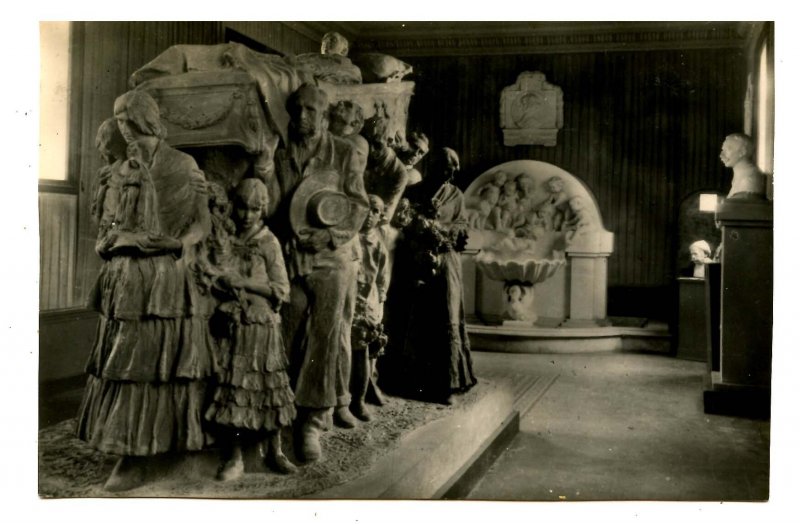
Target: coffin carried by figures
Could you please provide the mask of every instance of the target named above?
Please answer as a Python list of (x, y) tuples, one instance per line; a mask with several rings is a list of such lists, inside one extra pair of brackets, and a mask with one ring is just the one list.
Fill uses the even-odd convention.
[(409, 103), (414, 89), (413, 81), (364, 84), (337, 84), (315, 78), (313, 70), (297, 66), (292, 59), (273, 54), (258, 53), (239, 43), (216, 45), (179, 45), (171, 47), (130, 76), (130, 87), (147, 90), (159, 104), (168, 134), (168, 142), (175, 147), (192, 147), (240, 145), (250, 154), (272, 153), (279, 137), (286, 141), (289, 119), (285, 106), (289, 95), (305, 82), (318, 84), (328, 95), (332, 104), (342, 100), (350, 100), (360, 105), (367, 119), (380, 110), (388, 119), (389, 142), (404, 142)]
[(167, 129), (167, 142), (174, 147), (203, 147), (229, 145), (240, 145), (247, 153), (258, 154), (262, 152), (269, 139), (276, 134), (275, 127), (269, 120), (268, 113), (262, 103), (257, 84), (251, 75), (243, 71), (224, 71), (194, 72), (158, 77), (140, 84), (137, 88), (147, 90), (159, 105), (162, 123)]

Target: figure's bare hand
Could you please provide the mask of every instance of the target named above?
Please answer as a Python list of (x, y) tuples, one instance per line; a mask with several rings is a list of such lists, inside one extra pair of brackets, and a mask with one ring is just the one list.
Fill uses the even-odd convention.
[(149, 248), (173, 251), (182, 251), (183, 246), (180, 240), (173, 237), (150, 234), (147, 237), (147, 244)]

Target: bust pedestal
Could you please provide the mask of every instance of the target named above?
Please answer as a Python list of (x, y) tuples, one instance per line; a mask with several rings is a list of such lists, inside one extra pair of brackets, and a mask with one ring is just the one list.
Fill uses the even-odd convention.
[(684, 359), (705, 362), (707, 358), (706, 346), (707, 342), (705, 310), (706, 305), (705, 290), (706, 286), (704, 278), (682, 277), (678, 278), (679, 298), (678, 327), (678, 341), (676, 355), (679, 359)]
[(767, 200), (727, 199), (718, 208), (716, 219), (722, 230), (723, 245), (721, 268), (719, 359), (718, 371), (710, 362), (704, 397), (705, 412), (762, 416), (769, 416), (772, 338), (773, 258), (773, 207)]

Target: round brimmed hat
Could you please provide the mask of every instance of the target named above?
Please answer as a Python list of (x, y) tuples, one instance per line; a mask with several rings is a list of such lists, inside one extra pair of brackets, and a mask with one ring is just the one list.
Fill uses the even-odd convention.
[(312, 229), (326, 229), (340, 224), (352, 215), (361, 216), (361, 221), (352, 221), (360, 226), (366, 216), (367, 208), (355, 202), (340, 189), (340, 183), (341, 175), (333, 169), (311, 171), (301, 182), (292, 197), (289, 212), (289, 216), (291, 227), (296, 234)]

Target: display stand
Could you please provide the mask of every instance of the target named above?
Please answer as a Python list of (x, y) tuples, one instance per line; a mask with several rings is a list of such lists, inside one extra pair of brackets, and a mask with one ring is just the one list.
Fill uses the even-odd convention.
[(773, 209), (771, 203), (765, 200), (727, 199), (717, 209), (716, 219), (722, 230), (723, 246), (721, 264), (719, 356), (718, 370), (711, 359), (704, 395), (704, 406), (707, 413), (769, 417), (770, 401), (772, 334), (773, 258)]
[(705, 314), (706, 301), (705, 296), (705, 279), (689, 277), (678, 277), (679, 299), (678, 326), (678, 339), (676, 357), (683, 359), (697, 361), (706, 361), (707, 357), (706, 347), (707, 343), (707, 330)]

